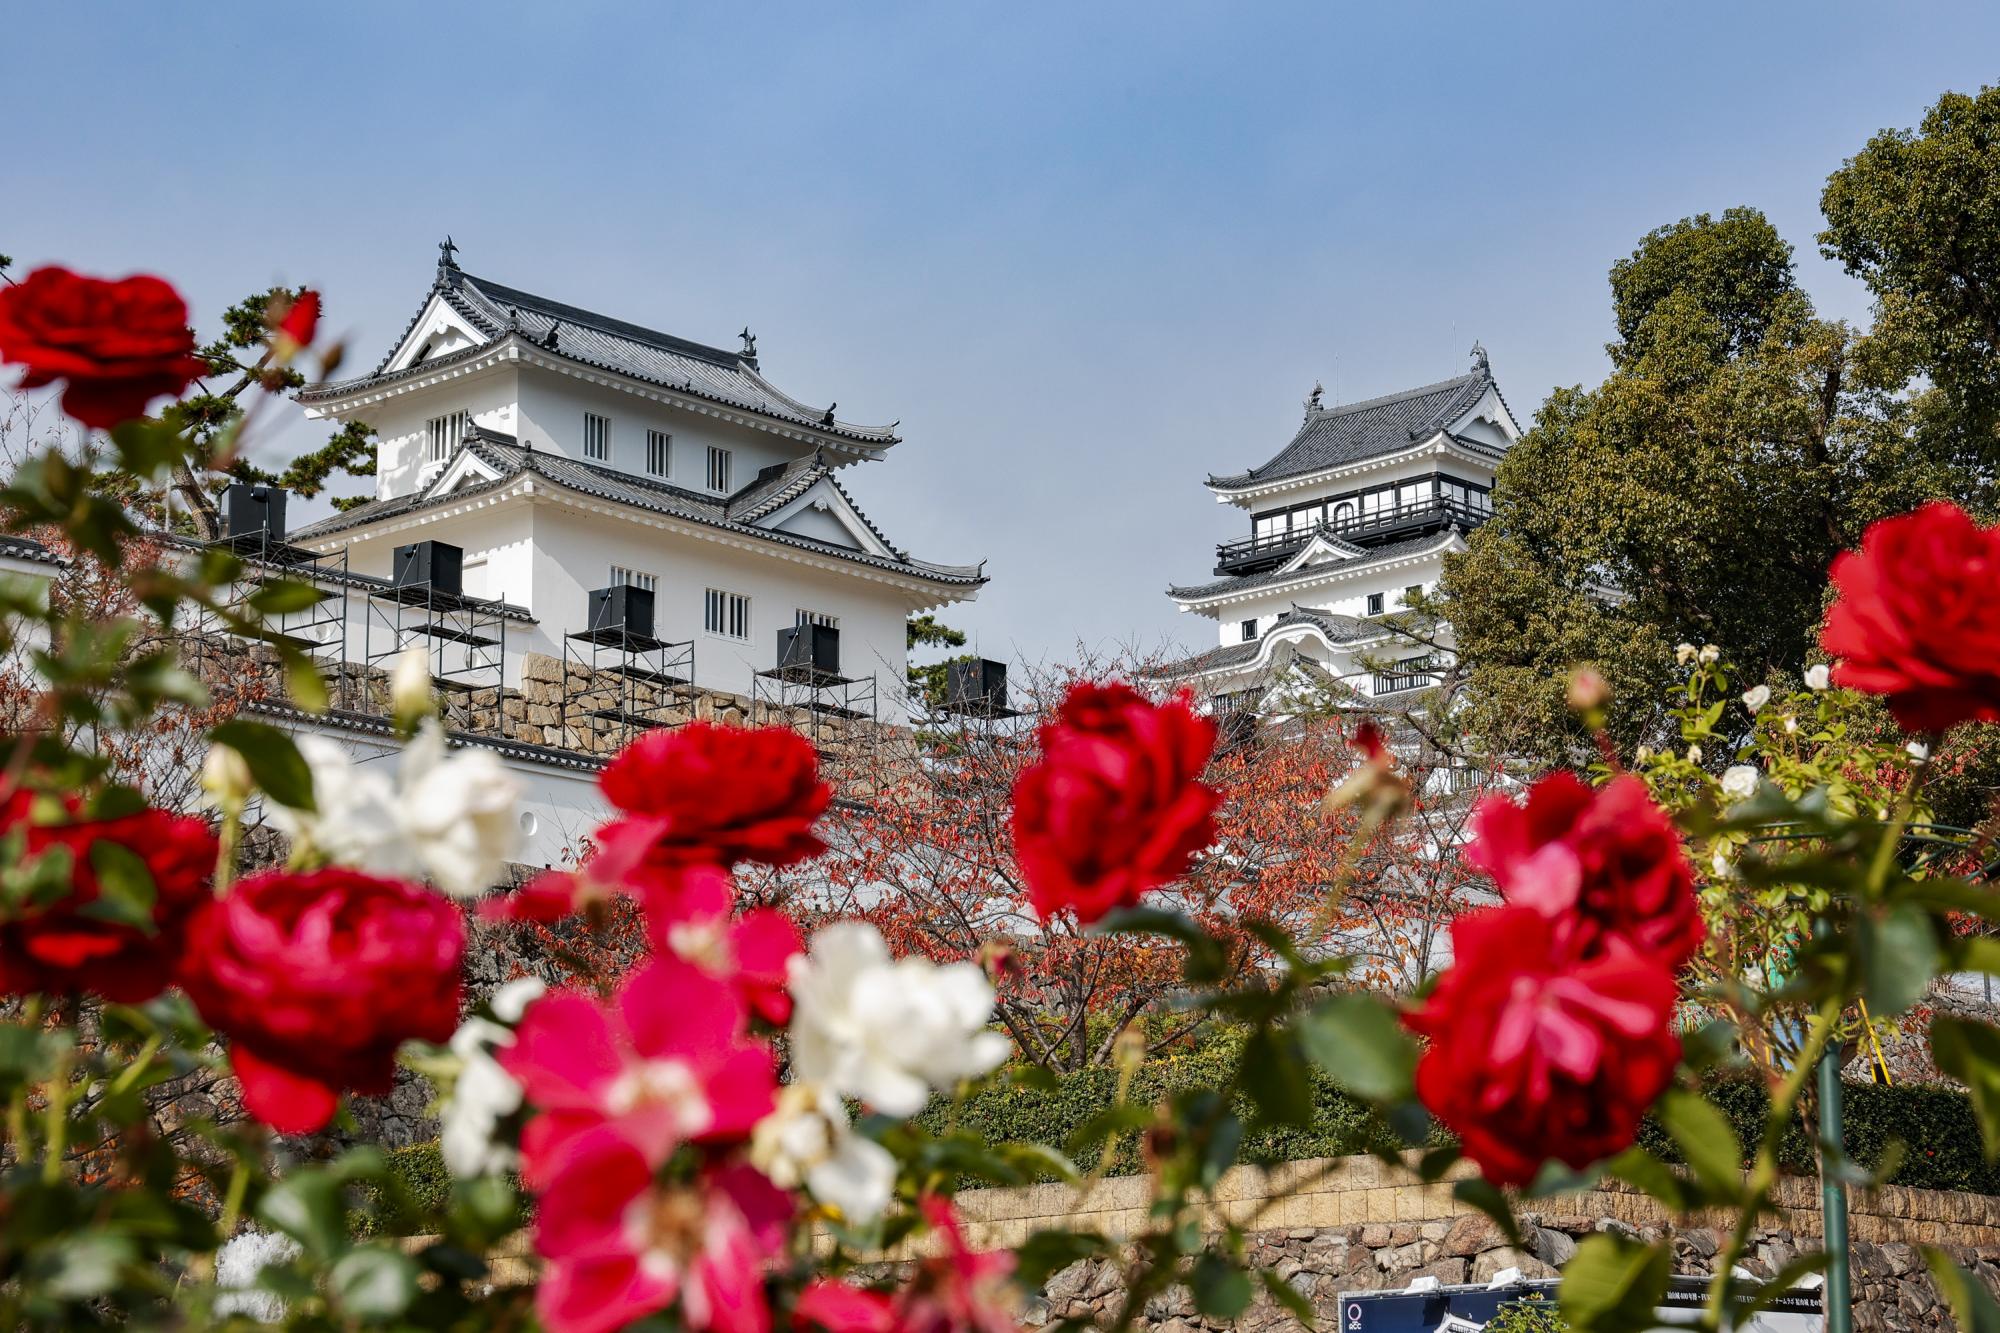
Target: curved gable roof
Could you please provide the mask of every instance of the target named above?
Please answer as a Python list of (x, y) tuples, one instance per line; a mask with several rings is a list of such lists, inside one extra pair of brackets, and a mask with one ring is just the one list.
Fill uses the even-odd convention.
[(880, 448), (899, 442), (893, 428), (856, 425), (831, 418), (832, 408), (817, 408), (786, 395), (762, 376), (755, 357), (711, 347), (465, 273), (455, 266), (441, 266), (433, 287), (384, 360), (369, 375), (307, 388), (296, 396), (303, 403), (322, 401), (434, 369), (441, 361), (425, 361), (394, 370), (388, 368), (436, 296), (480, 334), (482, 349), (514, 335), (550, 354), (694, 396)]
[(1482, 369), (1445, 381), (1352, 404), (1310, 410), (1293, 439), (1269, 461), (1244, 473), (1210, 477), (1208, 484), (1217, 489), (1238, 489), (1316, 472), (1400, 451), (1451, 427), (1475, 407), (1494, 385), (1490, 372)]

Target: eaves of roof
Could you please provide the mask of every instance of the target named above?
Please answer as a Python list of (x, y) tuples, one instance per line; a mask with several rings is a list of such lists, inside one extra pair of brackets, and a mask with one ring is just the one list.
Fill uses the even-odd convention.
[[(302, 543), (323, 541), (336, 534), (392, 518), (403, 517), (503, 488), (525, 473), (577, 493), (842, 560), (852, 561), (931, 583), (977, 588), (987, 582), (982, 566), (944, 565), (918, 560), (901, 553), (892, 558), (731, 518), (727, 503), (654, 480), (515, 445), (470, 440), (459, 447), (471, 450), (498, 474), (492, 479), (466, 484), (447, 494), (427, 498), (421, 495), (370, 502), (297, 531), (292, 540)], [(896, 549), (883, 538), (883, 546)]]
[(1334, 574), (1347, 574), (1433, 550), (1442, 551), (1463, 535), (1454, 527), (1441, 534), (1432, 533), (1367, 549), (1365, 555), (1347, 560), (1324, 562), (1294, 570), (1276, 570), (1250, 575), (1232, 576), (1197, 585), (1169, 587), (1168, 595), (1176, 601), (1197, 601), (1297, 583), (1302, 584)]

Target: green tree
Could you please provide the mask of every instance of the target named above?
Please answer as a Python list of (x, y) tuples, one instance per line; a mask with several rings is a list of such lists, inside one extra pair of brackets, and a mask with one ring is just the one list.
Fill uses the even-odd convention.
[(1739, 208), (1658, 228), (1610, 272), (1616, 340), (1608, 347), (1613, 370), (1599, 386), (1555, 391), (1499, 469), (1492, 519), (1446, 567), (1446, 606), (1466, 668), (1475, 725), (1494, 733), (1530, 722), (1532, 756), (1554, 762), (1578, 759), (1585, 741), (1562, 704), (1567, 669), (1579, 660), (1594, 663), (1615, 689), (1612, 737), (1625, 745), (1659, 737), (1659, 699), (1679, 641), (1719, 644), (1750, 682), (1796, 674), (1806, 663), (1822, 608), (1828, 562), (1871, 521), (1933, 495), (1961, 493), (1967, 483), (1935, 435), (1914, 430), (1912, 402), (1855, 358), (1857, 336), (1843, 324), (1819, 319), (1794, 276), (1790, 248), (1760, 212)]
[(1875, 352), (1903, 374), (1926, 376), (1937, 392), (1926, 397), (1926, 425), (1957, 434), (1988, 463), (2000, 462), (2000, 221), (2000, 88), (1988, 87), (1973, 95), (1947, 93), (1927, 112), (1918, 130), (1884, 129), (1829, 178), (1821, 199), (1827, 227), (1819, 236), (1820, 249), (1866, 283), (1876, 299)]
[[(912, 663), (906, 668), (910, 699), (935, 712), (945, 703), (946, 679), (949, 662), (959, 658), (951, 658), (943, 661), (920, 665)], [(938, 621), (932, 613), (912, 615), (906, 623), (906, 650), (913, 651), (921, 647), (962, 648), (968, 641), (965, 633)]]
[[(306, 498), (317, 495), (336, 472), (355, 477), (375, 475), (376, 449), (371, 427), (355, 421), (341, 425), (322, 444), (294, 456), (273, 472), (238, 455), (234, 442), (245, 416), (241, 398), (253, 385), (273, 394), (290, 393), (308, 382), (296, 365), (278, 361), (270, 336), (273, 311), (281, 311), (302, 295), (299, 290), (276, 287), (238, 301), (222, 314), (222, 334), (199, 351), (214, 378), (203, 380), (177, 408), (193, 446), (190, 465), (179, 470), (174, 489), (184, 497), (203, 536), (216, 537), (220, 530), (212, 495), (230, 480), (272, 482)], [(344, 508), (360, 501), (335, 499), (334, 506)], [(338, 362), (337, 352), (328, 356), (325, 369)]]

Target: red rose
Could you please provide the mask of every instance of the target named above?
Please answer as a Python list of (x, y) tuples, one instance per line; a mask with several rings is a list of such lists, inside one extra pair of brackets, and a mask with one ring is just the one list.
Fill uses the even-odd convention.
[(1502, 796), (1485, 797), (1474, 812), (1467, 861), (1493, 876), (1510, 904), (1532, 908), (1578, 934), (1577, 948), (1586, 955), (1601, 950), (1607, 937), (1616, 935), (1673, 970), (1693, 956), (1705, 934), (1694, 893), (1693, 875), (1672, 822), (1638, 778), (1624, 775), (1595, 790), (1572, 774), (1561, 771), (1537, 781), (1522, 804)]
[(1416, 1071), (1416, 1089), (1423, 1103), (1460, 1138), (1464, 1150), (1496, 1184), (1525, 1185), (1551, 1156), (1577, 1169), (1622, 1151), (1634, 1140), (1641, 1118), (1671, 1080), (1681, 1047), (1670, 1025), (1678, 992), (1671, 972), (1614, 936), (1597, 957), (1579, 960), (1555, 923), (1530, 907), (1503, 907), (1471, 913), (1452, 924), (1454, 960), (1424, 1004), (1405, 1021), (1430, 1041)]
[(641, 835), (649, 842), (649, 860), (729, 866), (747, 860), (782, 867), (825, 850), (811, 828), (831, 802), (831, 788), (819, 778), (816, 752), (804, 736), (782, 727), (745, 728), (696, 723), (677, 729), (648, 731), (620, 752), (599, 776), (608, 801), (633, 818), (605, 826), (598, 841)]
[(207, 368), (197, 356), (184, 300), (160, 278), (141, 275), (114, 281), (85, 277), (58, 267), (43, 267), (13, 287), (0, 288), (0, 361), (26, 366), (21, 388), (36, 388), (63, 380), (63, 409), (83, 425), (106, 429), (142, 415), (153, 398), (178, 394)]
[[(29, 823), (34, 794), (19, 790), (0, 802), (0, 833), (23, 829), (29, 859), (55, 848), (67, 848), (73, 858), (69, 893), (51, 903), (24, 903), (0, 925), (0, 990), (14, 994), (37, 993), (57, 995), (87, 990), (119, 1003), (137, 1003), (154, 997), (170, 983), (182, 952), (187, 921), (209, 897), (219, 849), (205, 822), (154, 810), (116, 819), (37, 826)], [(142, 860), (153, 885), (152, 929), (94, 914), (102, 889), (93, 864), (93, 848), (114, 844)]]
[(1833, 561), (1830, 573), (1837, 595), (1821, 634), (1822, 649), (1837, 659), (1831, 674), (1836, 684), (1884, 696), (1899, 724), (1910, 732), (1938, 732), (1962, 721), (2000, 721), (2000, 565), (2000, 529), (1981, 529), (1962, 509), (1935, 501), (1911, 513), (1873, 523), (1866, 531), (1859, 552), (1844, 552)]
[(1218, 792), (1198, 780), (1215, 744), (1215, 723), (1194, 713), (1185, 695), (1163, 705), (1153, 705), (1123, 683), (1085, 684), (1073, 686), (1055, 718), (1040, 729), (1041, 759), (1021, 773), (1013, 792), (1012, 831), (1016, 855), (1038, 913), (1045, 918), (1068, 908), (1085, 924), (1184, 874), (1193, 855), (1214, 840)]
[(314, 289), (302, 289), (295, 300), (286, 305), (276, 325), (277, 332), (295, 348), (309, 346), (315, 335), (321, 310), (321, 297)]
[(181, 981), (207, 1023), (231, 1040), (231, 1062), (242, 1084), (245, 1108), (258, 1119), (288, 1134), (315, 1131), (332, 1118), (341, 1089), (379, 1095), (391, 1090), (396, 1049), (407, 1038), (443, 1043), (458, 1026), (463, 929), (457, 908), (424, 888), (337, 867), (304, 874), (276, 870), (247, 879), (203, 909), (189, 930), (188, 966)]

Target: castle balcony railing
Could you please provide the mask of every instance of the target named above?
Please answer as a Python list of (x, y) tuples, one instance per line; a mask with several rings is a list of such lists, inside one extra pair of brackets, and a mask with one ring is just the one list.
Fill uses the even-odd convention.
[(1426, 530), (1454, 525), (1470, 530), (1491, 516), (1487, 510), (1453, 498), (1437, 496), (1364, 514), (1343, 514), (1312, 527), (1265, 534), (1218, 544), (1216, 575), (1256, 573), (1275, 566), (1305, 545), (1319, 531), (1364, 546), (1396, 540)]

